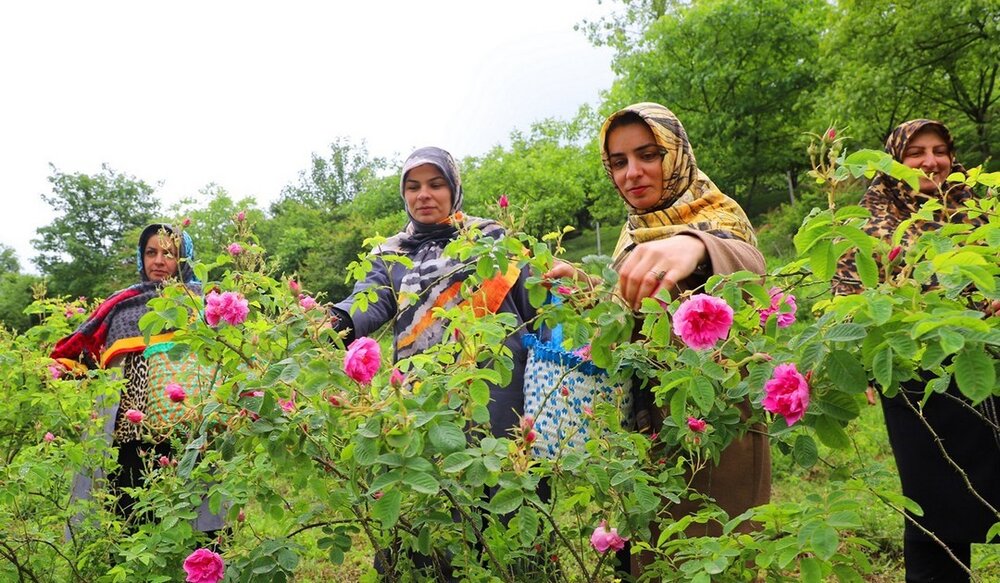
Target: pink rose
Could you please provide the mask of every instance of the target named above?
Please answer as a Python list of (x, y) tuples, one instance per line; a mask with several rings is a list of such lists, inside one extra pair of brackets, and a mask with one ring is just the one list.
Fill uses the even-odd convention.
[(246, 216), (245, 211), (239, 211), (236, 216), (236, 220), (241, 222), (245, 220)]
[(762, 402), (762, 406), (766, 410), (783, 416), (788, 426), (792, 425), (802, 418), (809, 404), (810, 395), (807, 379), (798, 372), (794, 363), (777, 365), (771, 379), (765, 383), (764, 388), (766, 395)]
[(239, 509), (236, 519), (236, 521), (241, 523), (245, 521), (246, 517), (245, 513), (243, 509)]
[(228, 251), (232, 256), (236, 256), (242, 254), (244, 250), (239, 243), (233, 241), (228, 247)]
[(726, 338), (733, 323), (733, 310), (723, 299), (705, 294), (696, 294), (680, 306), (674, 315), (674, 330), (686, 345), (696, 350), (712, 349), (719, 340)]
[(316, 307), (318, 304), (314, 298), (308, 295), (300, 296), (299, 305), (305, 310), (310, 310)]
[(163, 455), (158, 458), (158, 465), (162, 468), (166, 468), (172, 465), (171, 459), (167, 455)]
[(591, 356), (591, 346), (592, 345), (588, 344), (574, 351), (573, 354), (579, 357), (584, 360), (590, 360)]
[(244, 322), (249, 312), (247, 300), (241, 294), (234, 292), (226, 292), (220, 293), (213, 291), (206, 296), (205, 318), (208, 324), (215, 328), (222, 320), (234, 326)]
[(278, 399), (278, 403), (280, 407), (284, 412), (289, 413), (293, 412), (295, 409), (294, 394), (288, 400)]
[(165, 391), (168, 397), (172, 402), (179, 403), (183, 402), (186, 399), (187, 395), (183, 387), (177, 383), (171, 383), (166, 386)]
[(567, 386), (563, 385), (560, 389), (560, 394), (564, 397), (568, 397), (570, 392)]
[(46, 433), (43, 438), (46, 443), (50, 443), (54, 441), (56, 439), (55, 438), (54, 434), (50, 432), (46, 432)]
[(534, 425), (534, 421), (533, 416), (529, 415), (524, 415), (521, 419), (520, 423), (520, 427), (523, 431), (527, 431), (532, 429)]
[(533, 430), (528, 430), (524, 437), (526, 444), (532, 444), (537, 438), (537, 433)]
[(893, 262), (899, 255), (901, 251), (901, 246), (896, 246), (888, 252), (887, 258), (889, 262)]
[(588, 417), (592, 416), (593, 414), (592, 408), (589, 406), (584, 406), (583, 405), (582, 410), (585, 416)]
[(390, 375), (389, 381), (391, 386), (397, 388), (401, 387), (405, 381), (405, 375), (398, 369), (394, 368)]
[(329, 403), (334, 407), (338, 408), (343, 406), (342, 398), (338, 395), (330, 395), (328, 398)]
[(301, 287), (299, 283), (295, 280), (289, 280), (288, 285), (289, 289), (295, 294), (299, 294)]
[(224, 575), (225, 566), (222, 557), (218, 554), (205, 548), (199, 548), (192, 553), (184, 560), (183, 567), (187, 575), (185, 581), (188, 583), (216, 583), (222, 579)]
[(186, 228), (190, 226), (191, 224), (191, 220), (189, 217), (185, 217), (182, 221), (182, 226)]
[(831, 141), (835, 140), (836, 134), (836, 130), (832, 127), (827, 130), (826, 134), (826, 138)]
[(63, 369), (58, 365), (54, 364), (47, 367), (52, 379), (59, 379), (63, 373)]
[(363, 385), (368, 385), (379, 369), (381, 362), (380, 346), (376, 341), (368, 337), (361, 337), (353, 341), (348, 348), (345, 356), (343, 368), (348, 376)]
[(500, 208), (508, 208), (509, 204), (509, 200), (507, 194), (502, 194), (498, 200), (498, 204)]
[[(780, 328), (786, 328), (796, 321), (795, 313), (797, 309), (796, 301), (792, 294), (784, 294), (778, 287), (772, 287), (769, 291), (771, 303), (769, 307), (759, 311), (761, 326), (765, 325), (769, 317), (773, 314), (777, 314), (777, 326)], [(789, 307), (789, 311), (780, 311), (783, 303)]]
[(620, 536), (615, 528), (607, 529), (607, 520), (602, 520), (601, 524), (594, 531), (590, 540), (592, 547), (600, 553), (603, 554), (610, 550), (618, 551), (624, 549), (624, 544), (627, 539)]
[(690, 430), (696, 433), (701, 433), (705, 431), (707, 424), (704, 420), (692, 417), (688, 417), (687, 424)]
[(144, 415), (141, 411), (134, 409), (130, 409), (125, 412), (125, 417), (127, 421), (133, 424), (139, 424), (144, 420)]

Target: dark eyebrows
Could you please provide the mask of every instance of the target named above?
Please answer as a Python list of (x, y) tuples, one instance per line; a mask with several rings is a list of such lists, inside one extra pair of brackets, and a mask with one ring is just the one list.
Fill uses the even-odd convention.
[[(650, 148), (659, 148), (658, 144), (652, 142), (638, 147), (633, 150), (634, 153), (642, 153), (646, 150)], [(626, 153), (620, 152), (612, 152), (608, 151), (608, 158), (621, 157), (626, 156)]]

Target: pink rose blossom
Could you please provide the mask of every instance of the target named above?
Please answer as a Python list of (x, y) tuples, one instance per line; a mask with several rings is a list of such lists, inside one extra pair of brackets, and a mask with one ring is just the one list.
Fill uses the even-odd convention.
[(380, 490), (372, 494), (372, 496), (375, 500), (379, 500), (380, 499), (384, 496), (384, 492)]
[(398, 369), (394, 368), (390, 375), (389, 381), (391, 386), (397, 388), (401, 387), (405, 381), (405, 375)]
[(808, 382), (797, 370), (794, 363), (777, 365), (771, 379), (765, 383), (764, 388), (766, 395), (762, 402), (762, 406), (766, 410), (783, 416), (788, 426), (792, 425), (802, 418), (808, 408), (810, 396)]
[(72, 308), (67, 308), (67, 309), (64, 313), (64, 315), (67, 319), (70, 318), (76, 314), (76, 311)]
[(520, 425), (522, 431), (526, 431), (531, 430), (534, 426), (534, 421), (533, 416), (529, 415), (525, 415), (521, 418)]
[(560, 394), (565, 397), (568, 397), (570, 392), (567, 386), (563, 385), (560, 389)]
[(380, 345), (373, 339), (366, 337), (362, 337), (353, 341), (348, 348), (344, 361), (343, 369), (348, 376), (363, 385), (368, 385), (379, 369), (381, 364)]
[(248, 302), (241, 294), (234, 292), (226, 292), (220, 293), (213, 291), (206, 296), (205, 319), (210, 326), (216, 327), (222, 320), (232, 325), (239, 325), (245, 320), (249, 312)]
[(288, 285), (289, 289), (295, 294), (299, 294), (301, 287), (299, 283), (295, 280), (289, 280)]
[(190, 226), (191, 224), (191, 220), (189, 217), (185, 217), (182, 221), (182, 226), (186, 228)]
[(592, 407), (588, 406), (584, 406), (583, 405), (582, 410), (585, 416), (589, 417), (593, 415)]
[(141, 411), (134, 409), (130, 409), (125, 412), (125, 417), (127, 421), (133, 424), (139, 424), (144, 420), (144, 415)]
[(162, 468), (166, 468), (172, 465), (171, 459), (167, 455), (163, 455), (158, 458), (158, 465)]
[(286, 400), (282, 399), (278, 399), (278, 403), (280, 407), (284, 412), (289, 413), (293, 412), (295, 410), (295, 406), (294, 393)]
[(532, 443), (537, 439), (537, 433), (533, 430), (529, 430), (524, 436), (525, 443), (530, 445)]
[(727, 337), (733, 322), (733, 310), (723, 299), (705, 294), (696, 294), (680, 306), (674, 316), (674, 330), (686, 345), (696, 350), (710, 349), (720, 340)]
[(591, 356), (591, 346), (592, 345), (588, 344), (574, 351), (573, 354), (579, 357), (584, 360), (590, 360)]
[(836, 130), (832, 127), (827, 130), (826, 134), (826, 138), (831, 141), (835, 139), (836, 135)]
[(701, 433), (705, 431), (707, 424), (704, 420), (693, 417), (688, 417), (687, 422), (688, 428), (692, 431), (697, 433)]
[(341, 397), (337, 395), (330, 395), (328, 398), (329, 403), (334, 407), (338, 408), (343, 406), (343, 403)]
[(618, 551), (624, 549), (624, 544), (627, 539), (620, 536), (615, 528), (607, 529), (607, 520), (602, 520), (601, 524), (594, 531), (590, 540), (592, 547), (600, 553), (603, 554), (610, 550)]
[(165, 388), (166, 395), (172, 402), (179, 403), (183, 402), (186, 399), (187, 395), (183, 387), (177, 383), (170, 383)]
[(901, 251), (901, 246), (897, 246), (890, 250), (887, 256), (888, 261), (891, 262), (895, 260), (899, 255)]
[(47, 367), (49, 372), (53, 380), (59, 379), (63, 373), (63, 369), (58, 365), (54, 364)]
[(246, 515), (243, 509), (239, 509), (236, 519), (236, 521), (241, 523), (245, 521), (246, 517)]
[(312, 309), (316, 307), (318, 303), (314, 298), (308, 295), (300, 296), (299, 304), (303, 309), (307, 311)]
[(245, 211), (239, 211), (236, 216), (236, 220), (241, 222), (245, 220), (246, 216)]
[(183, 567), (187, 575), (185, 581), (188, 583), (216, 583), (223, 579), (225, 567), (222, 557), (218, 554), (205, 548), (199, 548), (192, 553), (184, 560)]
[(499, 197), (498, 204), (500, 208), (508, 208), (509, 204), (509, 200), (507, 194), (503, 194)]
[(236, 242), (232, 242), (228, 247), (228, 252), (233, 256), (237, 256), (243, 253), (244, 250), (240, 244)]
[(54, 434), (50, 432), (46, 432), (46, 433), (43, 438), (46, 443), (50, 443), (54, 441), (56, 439), (55, 438)]
[(558, 294), (566, 296), (571, 295), (574, 291), (572, 287), (566, 286), (558, 286), (556, 290)]
[[(761, 326), (765, 325), (769, 317), (773, 314), (777, 314), (777, 326), (780, 328), (785, 328), (796, 322), (796, 314), (797, 307), (794, 295), (782, 293), (780, 289), (776, 287), (772, 287), (769, 291), (771, 302), (769, 307), (759, 311)], [(788, 311), (782, 311), (782, 304), (788, 305)]]

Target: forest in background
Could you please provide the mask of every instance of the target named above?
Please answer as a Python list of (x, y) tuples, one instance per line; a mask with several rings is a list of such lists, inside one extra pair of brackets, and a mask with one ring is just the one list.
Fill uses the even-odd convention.
[[(581, 22), (578, 29), (595, 44), (613, 47), (616, 79), (596, 105), (585, 103), (571, 120), (547, 119), (511, 133), (509, 143), (475, 156), (460, 157), (469, 215), (489, 215), (499, 195), (505, 193), (524, 216), (526, 232), (538, 236), (570, 224), (580, 232), (622, 223), (624, 210), (600, 163), (596, 137), (602, 118), (614, 110), (637, 101), (656, 101), (671, 107), (687, 128), (700, 168), (747, 209), (761, 233), (762, 249), (771, 258), (792, 254), (791, 237), (817, 196), (809, 178), (808, 133), (847, 127), (848, 150), (879, 147), (890, 130), (904, 120), (920, 117), (940, 119), (953, 129), (960, 158), (968, 167), (990, 162), (999, 140), (990, 130), (999, 99), (996, 80), (1000, 62), (1000, 4), (995, 0), (884, 2), (801, 0), (708, 0), (689, 2), (662, 0), (613, 0), (614, 15), (595, 22)], [(360, 254), (365, 237), (392, 234), (406, 223), (397, 187), (400, 161), (370, 155), (362, 136), (334, 137), (327, 151), (315, 153), (269, 208), (259, 208), (254, 200), (212, 184), (179, 204), (163, 209), (150, 183), (121, 169), (103, 167), (93, 174), (51, 167), (51, 192), (42, 195), (52, 208), (52, 221), (40, 229), (34, 242), (38, 275), (27, 273), (12, 248), (0, 245), (0, 323), (22, 332), (33, 324), (23, 310), (36, 297), (101, 297), (135, 282), (134, 247), (139, 229), (153, 220), (191, 221), (188, 230), (202, 259), (224, 253), (232, 235), (227, 230), (231, 217), (242, 209), (254, 223), (275, 274), (296, 274), (306, 287), (336, 299), (349, 292), (345, 267)]]

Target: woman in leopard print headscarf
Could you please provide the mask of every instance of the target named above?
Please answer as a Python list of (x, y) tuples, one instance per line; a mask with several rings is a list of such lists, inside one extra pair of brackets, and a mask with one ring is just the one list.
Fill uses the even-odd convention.
[[(920, 504), (924, 516), (907, 515), (904, 533), (904, 557), (907, 581), (969, 581), (970, 543), (984, 542), (989, 527), (997, 521), (996, 509), (1000, 507), (1000, 436), (997, 418), (998, 399), (992, 397), (975, 409), (962, 395), (953, 381), (946, 394), (932, 394), (921, 408), (926, 382), (919, 379), (903, 382), (896, 397), (881, 397), (890, 442), (899, 471), (903, 494)], [(898, 162), (924, 171), (918, 190), (895, 178), (879, 173), (859, 203), (871, 212), (865, 231), (884, 240), (890, 240), (897, 228), (929, 200), (940, 200), (944, 206), (928, 221), (915, 221), (902, 233), (901, 246), (903, 251), (915, 244), (921, 233), (936, 230), (946, 223), (982, 224), (982, 219), (970, 217), (961, 209), (974, 194), (965, 184), (947, 182), (948, 175), (965, 170), (956, 162), (953, 142), (949, 130), (938, 121), (919, 119), (900, 124), (887, 139), (885, 150)], [(833, 288), (836, 294), (860, 293), (863, 289), (852, 253), (841, 260)], [(940, 446), (960, 466), (982, 500), (971, 493), (962, 475), (941, 455)], [(947, 545), (948, 551), (926, 534), (927, 530)], [(901, 263), (893, 267), (898, 274)], [(955, 562), (949, 552), (965, 566)]]

